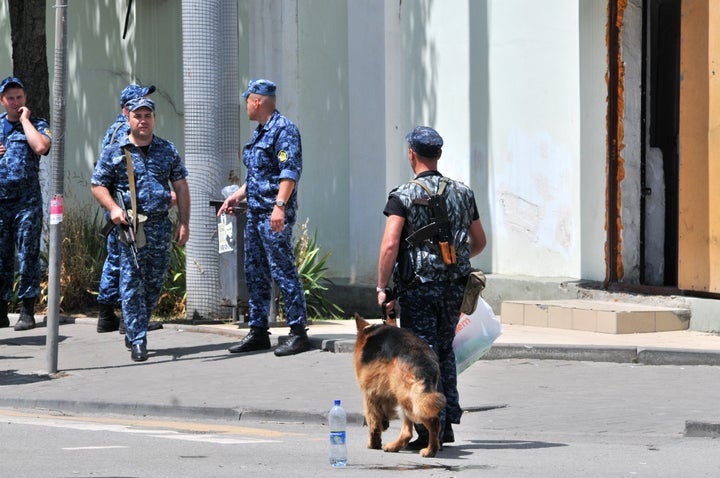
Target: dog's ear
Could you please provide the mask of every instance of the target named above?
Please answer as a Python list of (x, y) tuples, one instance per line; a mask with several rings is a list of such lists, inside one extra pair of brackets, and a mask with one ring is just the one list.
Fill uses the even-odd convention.
[(355, 317), (357, 331), (361, 331), (362, 330), (370, 324), (361, 316), (356, 312), (354, 315)]
[(397, 319), (388, 317), (389, 318), (386, 318), (384, 322), (385, 324), (390, 326), (397, 327)]

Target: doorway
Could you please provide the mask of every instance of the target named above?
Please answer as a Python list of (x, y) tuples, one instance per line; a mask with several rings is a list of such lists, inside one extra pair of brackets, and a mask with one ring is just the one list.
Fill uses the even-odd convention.
[(642, 166), (641, 225), (642, 236), (640, 281), (643, 285), (677, 287), (678, 279), (679, 162), (680, 43), (681, 0), (646, 0), (643, 4), (643, 110)]

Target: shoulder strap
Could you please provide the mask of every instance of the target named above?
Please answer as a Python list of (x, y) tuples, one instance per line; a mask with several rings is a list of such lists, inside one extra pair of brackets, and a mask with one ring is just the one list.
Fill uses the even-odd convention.
[(131, 154), (127, 148), (123, 148), (125, 154), (127, 166), (128, 178), (131, 201), (131, 208), (133, 212), (133, 226), (136, 231), (137, 229), (137, 218), (138, 216), (136, 204), (136, 195), (134, 175)]
[(451, 180), (448, 178), (443, 176), (440, 180), (438, 186), (438, 191), (434, 194), (427, 185), (422, 181), (414, 179), (410, 182), (418, 185), (422, 187), (428, 194), (431, 197), (435, 195), (442, 196), (447, 185)]
[(123, 125), (122, 123), (119, 123), (114, 130), (111, 136), (110, 140), (108, 144), (111, 144), (115, 142), (115, 137), (118, 131)]

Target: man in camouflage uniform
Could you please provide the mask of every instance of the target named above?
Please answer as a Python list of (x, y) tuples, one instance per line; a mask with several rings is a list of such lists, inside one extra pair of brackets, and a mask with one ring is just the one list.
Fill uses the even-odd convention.
[(243, 93), (249, 119), (259, 123), (250, 142), (244, 146), (243, 161), (247, 169), (246, 183), (227, 199), (218, 211), (218, 216), (226, 212), (231, 214), (240, 201), (247, 199), (248, 207), (244, 238), (245, 271), (249, 296), (250, 332), (240, 342), (229, 349), (232, 354), (269, 349), (268, 315), (271, 298), (271, 279), (275, 281), (283, 295), (290, 333), (287, 341), (275, 349), (275, 356), (293, 355), (309, 350), (311, 346), (306, 331), (307, 322), (304, 290), (296, 268), (292, 240), (292, 229), (296, 219), (297, 203), (297, 185), (302, 169), (302, 152), (300, 135), (296, 126), (275, 109), (276, 84), (268, 80), (250, 80), (247, 90)]
[[(395, 310), (395, 302), (388, 286), (392, 274), (397, 289), (401, 327), (410, 329), (425, 341), (438, 355), (441, 377), (437, 388), (446, 396), (447, 404), (440, 417), (443, 428), (441, 443), (454, 442), (453, 424), (459, 424), (462, 412), (459, 402), (455, 356), (452, 345), (463, 299), (464, 287), (471, 269), (470, 258), (480, 253), (486, 245), (486, 238), (479, 216), (473, 191), (462, 183), (442, 176), (437, 170), (437, 164), (442, 152), (443, 139), (434, 129), (418, 125), (406, 138), (409, 145), (408, 158), (416, 179), (391, 190), (384, 210), (387, 220), (379, 254), (377, 291), (379, 305), (385, 305), (389, 313)], [(406, 240), (412, 233), (440, 218), (433, 218), (433, 211), (428, 205), (428, 198), (439, 194), (447, 211), (449, 241), (446, 251), (454, 249), (454, 257), (444, 257), (439, 238), (435, 235), (412, 247)], [(426, 448), (428, 440), (427, 430), (420, 426), (418, 439), (408, 444), (410, 449)]]
[[(113, 228), (107, 235), (107, 254), (101, 276), (97, 300), (99, 305), (99, 313), (97, 327), (97, 333), (111, 332), (118, 330), (124, 335), (124, 322), (121, 327), (119, 318), (115, 315), (115, 308), (120, 302), (119, 282), (120, 270), (120, 255), (118, 243), (117, 229)], [(155, 85), (143, 86), (130, 84), (120, 93), (120, 104), (122, 112), (118, 114), (115, 121), (107, 130), (102, 140), (101, 151), (110, 144), (114, 143), (127, 136), (130, 131), (128, 123), (128, 113), (125, 107), (128, 101), (150, 95), (155, 91)], [(106, 222), (111, 218), (106, 210), (105, 215)]]
[[(132, 166), (137, 207), (138, 218), (145, 217), (136, 231), (139, 245), (137, 258), (139, 269), (134, 266), (130, 246), (121, 242), (120, 249), (120, 289), (122, 297), (122, 311), (126, 329), (126, 344), (131, 350), (131, 360), (140, 362), (148, 359), (146, 334), (149, 320), (157, 303), (170, 261), (172, 225), (167, 213), (171, 206), (171, 196), (170, 183), (176, 195), (179, 214), (179, 223), (174, 237), (180, 247), (187, 242), (189, 234), (190, 196), (186, 180), (187, 172), (178, 153), (173, 144), (154, 135), (155, 115), (155, 105), (153, 101), (144, 97), (129, 101), (127, 105), (130, 133), (126, 136), (103, 150), (92, 177), (92, 192), (96, 199), (110, 214), (113, 223), (127, 225), (129, 220), (120, 206), (114, 200), (114, 191), (121, 191), (127, 211), (132, 209), (132, 190), (129, 181), (128, 160)], [(145, 241), (141, 239), (144, 233)]]
[(33, 117), (26, 105), (27, 98), (24, 84), (17, 77), (9, 77), (0, 82), (0, 102), (7, 111), (0, 116), (1, 130), (0, 135), (0, 327), (9, 327), (8, 302), (12, 298), (15, 263), (15, 251), (17, 247), (19, 267), (18, 297), (22, 302), (20, 316), (14, 327), (16, 331), (33, 329), (35, 325), (34, 310), (36, 300), (40, 292), (40, 239), (42, 227), (42, 194), (39, 179), (39, 157), (47, 154), (51, 145), (51, 134), (46, 120)]

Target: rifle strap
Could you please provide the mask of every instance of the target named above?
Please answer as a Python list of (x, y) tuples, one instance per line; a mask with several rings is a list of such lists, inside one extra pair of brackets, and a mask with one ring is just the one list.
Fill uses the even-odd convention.
[(422, 181), (415, 179), (409, 182), (418, 185), (422, 187), (427, 193), (431, 198), (433, 195), (442, 196), (446, 187), (449, 182), (449, 178), (443, 176), (440, 180), (438, 186), (438, 191), (434, 194), (426, 184)]
[(124, 124), (118, 124), (115, 128), (108, 143), (109, 144), (111, 144), (115, 142), (115, 138), (117, 133), (119, 130), (123, 125)]
[(123, 148), (126, 158), (128, 178), (130, 194), (131, 202), (131, 208), (133, 212), (133, 227), (136, 232), (137, 230), (137, 219), (138, 215), (137, 211), (135, 183), (133, 167), (132, 159), (131, 154), (127, 148)]

